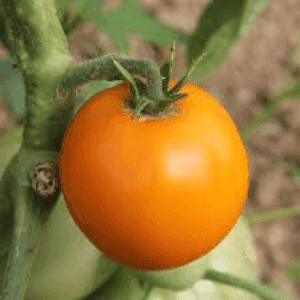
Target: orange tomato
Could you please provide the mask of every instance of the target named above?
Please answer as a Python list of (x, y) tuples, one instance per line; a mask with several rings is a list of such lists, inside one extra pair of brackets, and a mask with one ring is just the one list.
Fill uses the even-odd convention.
[(163, 118), (137, 118), (125, 104), (131, 97), (131, 88), (126, 82), (95, 95), (77, 112), (66, 131), (59, 158), (60, 180), (67, 206), (76, 223), (95, 246), (108, 257), (122, 264), (135, 269), (146, 270), (167, 269), (184, 265), (208, 253), (226, 236), (237, 221), (243, 210), (248, 192), (249, 176), (247, 152), (236, 127), (230, 116), (216, 99), (201, 88), (188, 83), (179, 92), (188, 93), (187, 97), (175, 102), (173, 114)]

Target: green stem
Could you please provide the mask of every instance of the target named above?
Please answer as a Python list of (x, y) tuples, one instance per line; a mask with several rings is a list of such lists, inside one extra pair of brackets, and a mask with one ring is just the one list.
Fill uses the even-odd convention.
[[(87, 83), (93, 80), (105, 80), (109, 81), (120, 80), (124, 80), (124, 77), (116, 67), (111, 56), (106, 56), (100, 57), (83, 63), (70, 66), (64, 77), (63, 81), (59, 85), (57, 89), (58, 94), (65, 89), (72, 89), (76, 87)], [(145, 96), (154, 100), (163, 98), (162, 86), (162, 82), (159, 67), (151, 61), (143, 60), (143, 61), (124, 58), (112, 57), (125, 69), (131, 74), (139, 75), (148, 81), (145, 92)]]
[(284, 101), (294, 98), (298, 98), (300, 93), (300, 82), (296, 82), (296, 83), (285, 88), (281, 91), (279, 92), (277, 96), (275, 96), (273, 100), (270, 101), (271, 104), (265, 107), (257, 114), (255, 116), (253, 119), (242, 132), (242, 136), (245, 142), (249, 141), (250, 139), (251, 133), (255, 131), (260, 124), (262, 123), (272, 115), (276, 110), (278, 108), (282, 105)]
[(256, 282), (252, 282), (232, 275), (228, 273), (221, 272), (214, 270), (208, 270), (204, 278), (205, 279), (211, 280), (219, 283), (224, 284), (243, 289), (249, 292), (257, 295), (265, 300), (296, 300), (296, 299), (288, 297), (280, 292)]
[(300, 214), (300, 205), (294, 205), (296, 206), (281, 208), (271, 211), (264, 213), (257, 213), (251, 214), (248, 218), (249, 224), (251, 227), (260, 224), (267, 222), (269, 222), (281, 220), (292, 216), (296, 216)]
[(39, 239), (45, 223), (55, 205), (59, 190), (57, 189), (55, 193), (47, 199), (39, 195), (32, 189), (30, 180), (28, 174), (38, 162), (48, 161), (54, 163), (56, 159), (57, 153), (53, 151), (44, 151), (28, 149), (21, 149), (19, 153), (12, 159), (2, 179), (0, 186), (0, 208), (1, 221), (14, 225), (11, 231), (6, 232), (11, 235), (10, 246), (5, 271), (3, 275), (3, 282), (1, 285), (1, 299), (6, 300), (23, 300), (26, 291), (28, 282), (31, 277), (32, 264), (34, 259)]
[(27, 148), (44, 149), (42, 150), (50, 149), (54, 150), (53, 141), (50, 137), (54, 127), (56, 132), (60, 127), (63, 131), (61, 116), (57, 117), (54, 112), (59, 107), (59, 103), (55, 101), (56, 93), (56, 86), (61, 80), (70, 62), (67, 40), (56, 13), (54, 0), (45, 1), (35, 0), (3, 0), (2, 5), (5, 13), (6, 29), (12, 53), (17, 58), (18, 64), (22, 72), (26, 88), (26, 104), (27, 112), (23, 143), (23, 147)]
[(2, 279), (0, 298), (4, 300), (23, 300), (31, 274), (31, 268), (41, 232), (56, 202), (59, 192), (58, 188), (52, 196), (45, 198), (35, 192), (29, 175), (31, 170), (39, 163), (50, 162), (55, 165), (59, 146), (56, 142), (63, 135), (66, 125), (70, 119), (74, 105), (74, 99), (70, 99), (61, 104), (56, 98), (56, 88), (63, 77), (70, 63), (67, 40), (57, 16), (55, 6), (55, 0), (2, 0), (0, 4), (6, 18), (2, 24), (6, 33), (5, 39), (9, 45), (11, 54), (17, 61), (23, 75), (26, 91), (26, 115), (21, 148), (7, 168), (3, 176), (0, 186), (0, 228), (3, 222), (11, 225), (6, 234), (10, 239), (10, 250), (7, 256), (7, 264)]

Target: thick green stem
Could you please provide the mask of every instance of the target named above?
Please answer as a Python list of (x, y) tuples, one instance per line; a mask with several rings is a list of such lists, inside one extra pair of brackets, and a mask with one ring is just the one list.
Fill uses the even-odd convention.
[(57, 16), (55, 6), (54, 0), (3, 0), (3, 6), (5, 14), (7, 28), (5, 28), (9, 39), (9, 42), (12, 53), (17, 59), (22, 72), (26, 88), (26, 104), (27, 108), (26, 121), (24, 133), (23, 147), (41, 149), (53, 149), (53, 141), (46, 132), (51, 132), (53, 128), (61, 126), (61, 121), (55, 114), (56, 109), (60, 104), (55, 102), (56, 92), (56, 86), (61, 80), (70, 62), (67, 41)]
[(19, 153), (11, 161), (0, 184), (0, 200), (1, 208), (5, 206), (7, 211), (6, 213), (1, 209), (1, 221), (4, 220), (14, 225), (12, 232), (7, 232), (11, 237), (10, 249), (8, 256), (1, 293), (3, 300), (20, 300), (24, 299), (28, 281), (31, 276), (31, 269), (38, 243), (39, 237), (43, 229), (43, 225), (48, 218), (55, 204), (59, 191), (57, 188), (54, 194), (47, 198), (40, 196), (32, 189), (30, 180), (28, 174), (37, 163), (46, 161), (54, 163), (56, 159), (56, 152), (52, 151), (45, 151), (26, 149), (21, 149)]
[(5, 21), (1, 23), (5, 31), (5, 40), (23, 75), (26, 91), (26, 115), (21, 148), (9, 165), (4, 174), (0, 186), (0, 207), (1, 223), (5, 222), (11, 226), (6, 233), (10, 243), (5, 243), (5, 248), (10, 245), (10, 250), (7, 256), (7, 268), (4, 274), (0, 298), (4, 300), (23, 300), (31, 273), (31, 267), (35, 254), (36, 247), (44, 224), (51, 213), (59, 193), (58, 184), (54, 193), (48, 198), (41, 196), (34, 191), (30, 177), (30, 173), (37, 163), (41, 164), (48, 162), (55, 163), (59, 146), (56, 141), (60, 139), (70, 118), (75, 101), (65, 101), (62, 105), (57, 98), (56, 88), (63, 77), (70, 63), (67, 40), (57, 16), (55, 6), (55, 0), (1, 0), (1, 7), (4, 11)]
[(144, 92), (146, 97), (150, 99), (157, 100), (163, 98), (162, 83), (159, 67), (151, 61), (145, 60), (135, 60), (124, 58), (120, 58), (113, 56), (103, 56), (103, 57), (87, 61), (83, 63), (70, 66), (63, 80), (59, 85), (57, 92), (59, 93), (65, 90), (71, 89), (78, 86), (83, 85), (93, 80), (104, 80), (111, 81), (124, 79), (123, 75), (119, 71), (114, 64), (113, 59), (116, 61), (131, 74), (139, 76), (147, 81)]

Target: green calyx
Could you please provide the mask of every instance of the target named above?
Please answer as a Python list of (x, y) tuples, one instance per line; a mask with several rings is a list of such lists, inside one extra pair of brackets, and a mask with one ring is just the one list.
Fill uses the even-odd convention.
[(169, 89), (169, 85), (172, 75), (172, 68), (175, 57), (175, 41), (172, 46), (170, 55), (160, 67), (158, 72), (152, 72), (148, 74), (149, 76), (135, 74), (133, 75), (129, 72), (116, 60), (112, 58), (114, 66), (115, 66), (125, 80), (131, 85), (133, 94), (132, 100), (130, 103), (130, 107), (137, 116), (144, 115), (153, 117), (158, 116), (159, 118), (162, 114), (166, 113), (171, 104), (181, 99), (185, 98), (187, 94), (178, 92), (185, 85), (198, 63), (203, 57), (205, 53), (198, 58), (187, 70), (183, 77), (177, 82), (173, 88)]
[[(131, 85), (133, 95), (128, 107), (131, 108), (137, 116), (144, 115), (153, 117), (158, 116), (167, 111), (171, 103), (184, 98), (188, 95), (184, 93), (179, 93), (180, 88), (185, 84), (187, 80), (182, 80), (170, 90), (169, 85), (174, 57), (174, 47), (173, 47), (170, 55), (160, 68), (158, 76), (155, 74), (151, 74), (151, 76), (147, 77), (130, 73), (116, 60), (112, 57), (113, 62), (115, 66), (122, 75), (123, 79)], [(160, 88), (154, 90), (153, 85), (158, 82), (162, 83), (161, 84)], [(156, 76), (160, 78), (151, 78)]]

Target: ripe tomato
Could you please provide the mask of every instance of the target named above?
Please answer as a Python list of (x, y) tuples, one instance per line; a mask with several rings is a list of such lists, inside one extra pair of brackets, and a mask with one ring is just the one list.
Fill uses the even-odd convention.
[(62, 188), (68, 208), (77, 224), (94, 245), (108, 257), (129, 267), (142, 270), (166, 269), (181, 266), (203, 256), (216, 246), (229, 232), (239, 218), (245, 204), (248, 190), (249, 178), (247, 152), (234, 123), (229, 115), (218, 101), (204, 90), (188, 82), (179, 92), (188, 93), (187, 97), (176, 102), (173, 115), (163, 118), (142, 118), (134, 117), (132, 112), (125, 104), (131, 97), (131, 88), (126, 82), (93, 96), (77, 113), (67, 129), (59, 158), (60, 178)]

